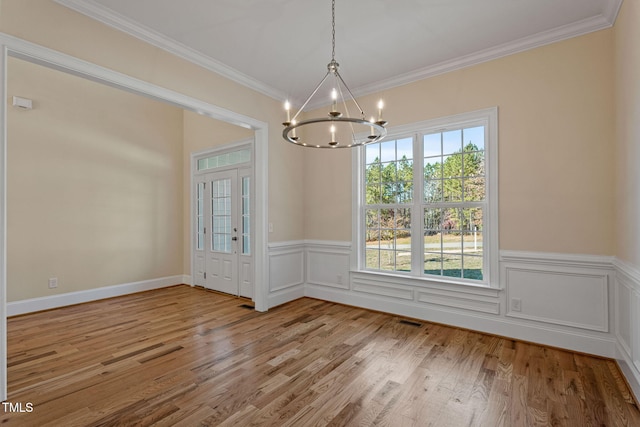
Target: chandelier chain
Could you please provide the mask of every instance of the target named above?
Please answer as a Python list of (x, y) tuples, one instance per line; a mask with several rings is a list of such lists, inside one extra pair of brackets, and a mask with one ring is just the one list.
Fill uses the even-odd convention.
[(332, 0), (332, 62), (335, 62), (335, 0)]

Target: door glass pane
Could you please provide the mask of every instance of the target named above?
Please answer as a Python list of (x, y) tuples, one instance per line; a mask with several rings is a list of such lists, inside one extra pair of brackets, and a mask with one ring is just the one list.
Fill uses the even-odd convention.
[(231, 213), (231, 178), (224, 178), (226, 179), (215, 180), (211, 182), (211, 219), (212, 227), (211, 250), (229, 253), (231, 252), (231, 236), (232, 238), (231, 227), (232, 222)]
[(203, 250), (204, 248), (205, 231), (204, 226), (204, 191), (205, 183), (201, 182), (202, 183), (197, 183), (196, 194), (196, 250)]
[(242, 192), (241, 196), (242, 200), (242, 222), (241, 220), (242, 228), (241, 232), (242, 238), (242, 248), (241, 253), (244, 255), (250, 255), (251, 251), (250, 250), (250, 177), (242, 177)]

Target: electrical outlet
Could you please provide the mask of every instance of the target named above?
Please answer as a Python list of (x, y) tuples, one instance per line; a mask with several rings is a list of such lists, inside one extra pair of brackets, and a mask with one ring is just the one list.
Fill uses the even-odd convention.
[(521, 310), (521, 299), (519, 298), (512, 298), (511, 301), (511, 310), (516, 312), (520, 312)]
[(58, 284), (58, 279), (56, 278), (49, 278), (48, 283), (48, 288), (53, 289), (53, 288), (57, 288)]

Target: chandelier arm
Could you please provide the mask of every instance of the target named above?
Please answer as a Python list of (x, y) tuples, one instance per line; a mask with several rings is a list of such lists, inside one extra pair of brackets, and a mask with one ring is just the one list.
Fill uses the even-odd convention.
[(335, 73), (336, 75), (342, 83), (352, 99), (360, 112), (361, 115), (363, 120), (365, 119), (365, 114), (363, 110), (357, 101), (355, 97), (343, 79), (339, 73), (337, 69), (336, 68)]
[(309, 96), (301, 107), (294, 116), (291, 121), (293, 121), (297, 118), (307, 105), (320, 88), (326, 80), (331, 73), (331, 71), (327, 71), (327, 72), (324, 77)]
[[(348, 117), (352, 116), (350, 114), (349, 107), (342, 91), (342, 88), (340, 84), (337, 84), (336, 86), (342, 100), (342, 104), (347, 117)], [(352, 140), (355, 142), (356, 141), (355, 134), (355, 130), (353, 126), (353, 122), (350, 122), (349, 125), (351, 129)], [(344, 82), (343, 80), (343, 84), (344, 86)], [(355, 103), (355, 98), (354, 101)]]

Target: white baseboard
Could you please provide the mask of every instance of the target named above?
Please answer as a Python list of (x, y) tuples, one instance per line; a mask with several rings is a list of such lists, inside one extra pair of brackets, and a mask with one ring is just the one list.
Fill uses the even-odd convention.
[(134, 293), (144, 291), (182, 284), (184, 283), (185, 276), (180, 275), (142, 281), (99, 288), (30, 299), (12, 302), (7, 303), (7, 315), (12, 316), (77, 304)]
[(301, 285), (294, 286), (275, 292), (271, 292), (268, 296), (267, 300), (268, 308), (272, 308), (286, 303), (298, 299), (305, 297), (305, 293), (304, 284), (299, 284)]
[(627, 352), (618, 345), (618, 353), (617, 362), (631, 390), (634, 394), (639, 401), (640, 399), (640, 372), (631, 361)]

